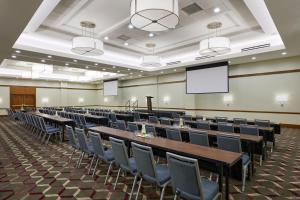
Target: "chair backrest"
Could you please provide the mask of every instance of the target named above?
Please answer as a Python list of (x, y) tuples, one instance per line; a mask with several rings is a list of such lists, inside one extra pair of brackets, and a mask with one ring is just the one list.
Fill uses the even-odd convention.
[(240, 133), (242, 134), (246, 134), (250, 135), (259, 136), (259, 130), (257, 125), (245, 125), (241, 124), (240, 127)]
[(231, 124), (223, 122), (219, 122), (218, 125), (218, 131), (225, 132), (227, 132), (234, 133), (234, 129), (233, 124)]
[(201, 115), (196, 115), (196, 120), (203, 120), (203, 116)]
[(149, 116), (149, 122), (152, 123), (156, 123), (157, 124), (159, 122), (157, 117), (155, 116)]
[(77, 147), (77, 145), (73, 129), (71, 126), (66, 125), (66, 130), (67, 136), (69, 140), (69, 144), (73, 147), (75, 147), (73, 148)]
[(151, 181), (156, 182), (157, 174), (156, 176), (156, 171), (154, 168), (154, 158), (152, 150), (152, 148), (147, 146), (142, 145), (132, 142), (131, 144), (134, 158), (135, 158), (136, 163), (138, 172), (142, 175), (142, 177), (149, 181)]
[(190, 143), (195, 144), (201, 145), (204, 146), (209, 146), (209, 141), (207, 132), (203, 132), (203, 131), (196, 132), (190, 131), (189, 134)]
[(47, 131), (46, 126), (46, 122), (45, 124), (44, 118), (40, 117), (33, 116), (33, 120), (34, 124), (38, 127), (40, 127), (41, 130), (45, 132)]
[(262, 127), (270, 127), (270, 120), (265, 120), (255, 119), (255, 125)]
[(84, 152), (88, 152), (89, 150), (87, 142), (87, 139), (83, 129), (75, 128), (75, 131), (77, 135), (78, 140), (80, 147), (80, 149)]
[(228, 118), (226, 117), (217, 117), (215, 118), (217, 123), (222, 122), (226, 122), (227, 124)]
[(247, 119), (245, 118), (234, 118), (233, 121), (233, 123), (238, 125), (243, 124), (247, 124)]
[(174, 112), (172, 112), (172, 118), (175, 119), (179, 119), (180, 117), (180, 115), (178, 113)]
[(236, 152), (240, 153), (242, 151), (241, 146), (240, 137), (227, 135), (222, 134), (218, 134), (217, 136), (217, 140), (218, 148), (224, 150), (229, 151)]
[(152, 135), (157, 136), (156, 130), (154, 126), (149, 125), (145, 125), (146, 133), (149, 134), (154, 134)]
[(171, 125), (171, 123), (170, 119), (162, 118), (161, 118), (160, 122), (162, 123), (160, 124), (167, 125)]
[(189, 198), (190, 199), (205, 199), (203, 193), (202, 188), (202, 184), (200, 174), (199, 167), (197, 159), (194, 159), (185, 157), (171, 153), (167, 152), (167, 157), (168, 165), (170, 172), (171, 180), (173, 191), (175, 194), (177, 192), (181, 194), (181, 197)]
[(139, 121), (137, 122), (141, 121), (140, 114), (138, 112), (134, 112), (134, 121)]
[(166, 131), (167, 138), (172, 140), (181, 141), (182, 141), (181, 134), (180, 130), (178, 129), (173, 129), (167, 128)]
[(81, 124), (85, 126), (87, 124), (86, 121), (85, 116), (83, 115), (78, 115), (81, 122)]
[(95, 154), (101, 158), (104, 158), (104, 148), (102, 142), (102, 140), (100, 134), (93, 132), (89, 131), (90, 140), (92, 144), (94, 151)]
[(111, 113), (109, 114), (110, 120), (114, 123), (118, 122), (117, 121), (117, 118), (115, 113)]
[(183, 115), (182, 118), (187, 121), (192, 121), (192, 116), (190, 115)]
[(131, 132), (138, 132), (139, 130), (137, 124), (129, 122), (128, 124), (128, 128), (127, 129)]
[(209, 121), (206, 121), (201, 120), (197, 121), (197, 128), (200, 129), (210, 130), (210, 126)]
[(124, 120), (118, 120), (117, 119), (116, 124), (117, 129), (122, 130), (126, 130), (126, 125)]
[(115, 163), (121, 167), (126, 169), (129, 170), (130, 170), (129, 164), (127, 150), (124, 142), (125, 141), (121, 140), (111, 137), (109, 137), (109, 139), (111, 143), (114, 156), (115, 160)]

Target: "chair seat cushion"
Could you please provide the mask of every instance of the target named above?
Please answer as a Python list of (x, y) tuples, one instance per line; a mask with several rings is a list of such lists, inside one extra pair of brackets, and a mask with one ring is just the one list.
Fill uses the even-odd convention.
[(249, 155), (245, 154), (242, 155), (242, 160), (243, 166), (248, 164), (250, 162), (250, 158)]
[(109, 162), (114, 160), (114, 157), (112, 149), (107, 149), (109, 150), (104, 151), (104, 156), (107, 161), (109, 161)]
[(55, 133), (60, 132), (60, 129), (59, 128), (51, 127), (53, 128), (48, 128), (47, 131), (48, 134), (52, 134)]
[(130, 169), (132, 172), (136, 172), (137, 170), (136, 162), (134, 158), (133, 157), (128, 159)]
[(202, 179), (202, 186), (204, 197), (205, 200), (210, 200), (214, 199), (214, 197), (218, 194), (219, 190), (219, 188), (218, 183), (204, 179)]
[(168, 168), (167, 165), (163, 164), (159, 164), (155, 166), (155, 168), (158, 180), (161, 185), (165, 183), (169, 180), (170, 180), (170, 173)]
[(89, 128), (97, 126), (95, 125), (97, 124), (90, 123), (86, 123), (85, 126), (85, 128)]

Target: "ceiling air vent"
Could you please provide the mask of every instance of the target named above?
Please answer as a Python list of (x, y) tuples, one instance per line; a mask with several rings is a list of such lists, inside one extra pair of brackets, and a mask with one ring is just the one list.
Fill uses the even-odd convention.
[(251, 51), (259, 49), (266, 48), (270, 47), (270, 43), (266, 44), (265, 44), (253, 46), (241, 49), (242, 52)]
[(117, 37), (119, 39), (123, 41), (128, 41), (126, 40), (132, 39), (128, 36), (124, 35), (121, 35)]
[(168, 65), (168, 66), (178, 64), (182, 62), (180, 61), (173, 61), (175, 62), (170, 62), (165, 64)]
[(195, 60), (201, 60), (215, 57), (216, 56), (212, 56), (208, 55), (206, 56), (196, 57)]
[(182, 11), (188, 15), (192, 15), (203, 10), (197, 3), (193, 3), (181, 9)]

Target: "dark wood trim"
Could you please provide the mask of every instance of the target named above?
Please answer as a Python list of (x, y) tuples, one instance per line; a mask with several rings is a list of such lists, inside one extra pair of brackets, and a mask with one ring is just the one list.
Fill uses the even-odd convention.
[(280, 74), (293, 73), (299, 73), (300, 71), (300, 69), (295, 69), (294, 70), (290, 70), (274, 71), (270, 72), (256, 73), (248, 74), (236, 75), (232, 75), (228, 77), (230, 78), (239, 78), (248, 77), (259, 76), (274, 75)]
[(280, 127), (283, 128), (287, 128), (300, 129), (300, 124), (290, 124), (280, 123)]

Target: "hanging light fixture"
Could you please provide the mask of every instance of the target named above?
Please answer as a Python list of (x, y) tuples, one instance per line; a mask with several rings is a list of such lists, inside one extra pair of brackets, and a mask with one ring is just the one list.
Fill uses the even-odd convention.
[(146, 55), (142, 57), (142, 61), (141, 66), (149, 68), (156, 68), (162, 66), (160, 57), (155, 55), (154, 54), (154, 49), (156, 45), (157, 44), (151, 43), (146, 44), (146, 47), (151, 48), (152, 48), (153, 52), (153, 54), (151, 55)]
[(216, 36), (214, 37), (209, 38), (205, 39), (200, 42), (200, 48), (199, 53), (202, 55), (206, 55), (213, 56), (225, 54), (231, 51), (230, 44), (230, 39), (226, 37), (218, 37), (217, 34), (217, 29), (218, 29), (222, 27), (222, 23), (220, 22), (214, 22), (207, 25), (207, 28), (211, 30), (215, 30), (216, 32)]
[(80, 23), (80, 24), (82, 28), (82, 36), (74, 37), (71, 51), (74, 53), (81, 55), (90, 56), (96, 56), (101, 55), (104, 53), (103, 48), (103, 42), (98, 39), (95, 38), (94, 29), (96, 26), (93, 22), (85, 21), (84, 21)]
[(152, 32), (164, 31), (170, 29), (174, 29), (179, 21), (178, 0), (131, 0), (131, 24), (135, 27), (142, 30)]

